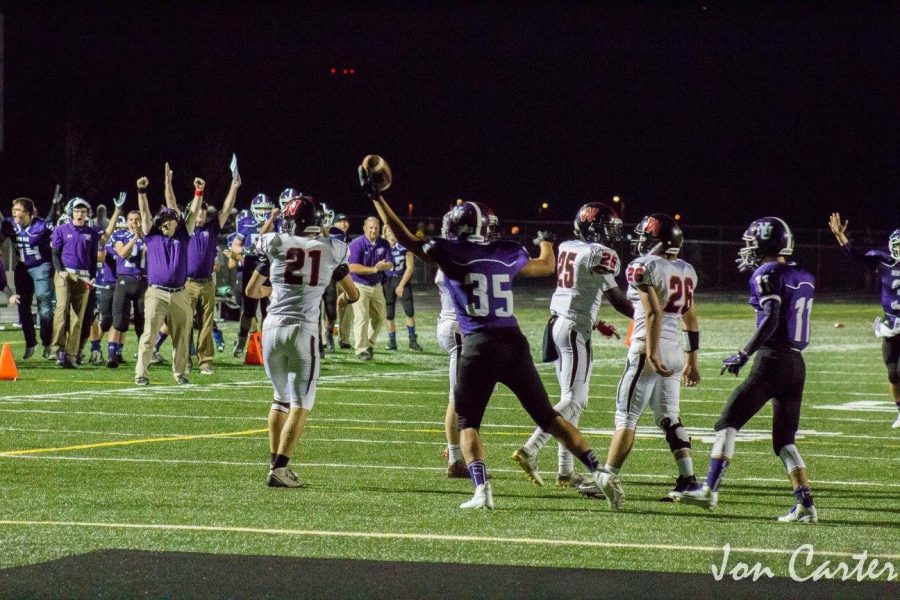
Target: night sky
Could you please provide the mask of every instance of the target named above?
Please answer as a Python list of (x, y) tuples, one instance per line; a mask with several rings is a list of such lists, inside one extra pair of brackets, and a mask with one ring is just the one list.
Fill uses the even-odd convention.
[(457, 196), (492, 204), (503, 221), (537, 217), (537, 206), (549, 202), (545, 218), (570, 220), (579, 204), (622, 196), (631, 222), (649, 211), (680, 212), (686, 224), (743, 224), (766, 213), (783, 216), (797, 226), (824, 226), (830, 210), (841, 209), (856, 226), (900, 227), (900, 10), (897, 3), (806, 4), (646, 3), (598, 7), (593, 3), (284, 3), (140, 2), (137, 9), (118, 3), (14, 3), (5, 7), (5, 150), (0, 156), (0, 201), (5, 212), (12, 197), (27, 195), (45, 206), (57, 181), (67, 194), (108, 202), (119, 189), (132, 193), (137, 176), (151, 177), (151, 200), (161, 200), (162, 162), (172, 163), (180, 196), (187, 199), (194, 175), (207, 178), (212, 199), (225, 195), (231, 151), (237, 153), (244, 184), (238, 202), (244, 207), (259, 190), (274, 195), (290, 184), (348, 213), (370, 212), (356, 188), (354, 169), (364, 154), (381, 153), (394, 167), (395, 185), (387, 197), (398, 207), (414, 202), (416, 216), (439, 216)]

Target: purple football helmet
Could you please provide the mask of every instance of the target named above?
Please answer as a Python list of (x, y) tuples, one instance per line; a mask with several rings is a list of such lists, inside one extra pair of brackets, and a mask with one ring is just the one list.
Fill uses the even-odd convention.
[(602, 203), (593, 202), (585, 204), (579, 209), (574, 221), (574, 233), (581, 240), (592, 243), (598, 243), (608, 246), (612, 246), (619, 243), (622, 239), (623, 227), (622, 221), (613, 209)]
[(896, 229), (890, 234), (888, 246), (891, 256), (896, 260), (900, 260), (900, 229)]
[(746, 246), (739, 251), (738, 268), (741, 272), (756, 269), (766, 256), (792, 256), (794, 245), (794, 239), (791, 230), (785, 221), (776, 217), (765, 217), (753, 221), (743, 233), (742, 238)]
[(457, 239), (478, 242), (490, 241), (499, 238), (498, 225), (499, 221), (491, 208), (485, 204), (467, 201), (454, 207), (446, 219), (446, 229), (445, 236), (449, 239)]
[(287, 205), (291, 200), (300, 196), (301, 194), (297, 192), (294, 188), (290, 187), (284, 189), (281, 193), (279, 197), (279, 205), (282, 211), (284, 210)]
[(268, 195), (262, 193), (255, 196), (251, 201), (251, 212), (255, 220), (259, 223), (264, 223), (270, 215), (273, 208), (273, 205)]

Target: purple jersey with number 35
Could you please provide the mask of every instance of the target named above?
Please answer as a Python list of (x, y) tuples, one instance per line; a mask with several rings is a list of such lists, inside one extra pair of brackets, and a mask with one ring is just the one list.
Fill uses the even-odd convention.
[(445, 274), (445, 281), (456, 310), (461, 331), (467, 335), (481, 330), (508, 327), (517, 327), (518, 323), (513, 314), (513, 304), (512, 281), (531, 258), (521, 244), (506, 240), (481, 243), (434, 238), (425, 244), (424, 249), (431, 258), (435, 260)]
[(815, 289), (815, 280), (813, 275), (793, 262), (781, 263), (772, 261), (765, 263), (756, 269), (750, 279), (750, 297), (749, 302), (757, 312), (757, 327), (764, 317), (762, 306), (767, 302), (780, 302), (779, 322), (776, 329), (766, 344), (789, 344), (797, 350), (802, 350), (809, 344), (810, 328), (810, 319)]

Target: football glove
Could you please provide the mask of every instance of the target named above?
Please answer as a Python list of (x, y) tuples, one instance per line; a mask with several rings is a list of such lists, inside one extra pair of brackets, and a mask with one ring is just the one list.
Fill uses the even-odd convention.
[(608, 338), (615, 336), (616, 339), (620, 339), (620, 336), (617, 330), (613, 325), (606, 322), (602, 320), (599, 320), (594, 324), (593, 329), (597, 330), (603, 337)]
[(538, 231), (536, 236), (533, 242), (534, 245), (539, 246), (541, 242), (546, 241), (553, 243), (556, 239), (556, 235), (550, 231)]
[(358, 173), (361, 190), (371, 199), (377, 198), (380, 194), (377, 184), (373, 180), (370, 173), (364, 166), (360, 165), (358, 168)]
[(740, 369), (749, 361), (749, 356), (742, 351), (736, 353), (723, 360), (723, 365), (720, 372), (720, 376), (727, 371), (737, 376), (738, 376)]
[(118, 196), (113, 199), (115, 208), (121, 208), (125, 203), (127, 196), (127, 192), (120, 192)]

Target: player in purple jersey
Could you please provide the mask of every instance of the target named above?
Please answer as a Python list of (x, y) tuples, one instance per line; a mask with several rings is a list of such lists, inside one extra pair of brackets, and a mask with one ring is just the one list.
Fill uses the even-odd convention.
[(49, 359), (56, 357), (51, 348), (53, 329), (54, 295), (52, 277), (51, 251), (50, 244), (54, 225), (51, 221), (37, 217), (33, 201), (27, 198), (18, 198), (12, 201), (12, 216), (4, 219), (0, 224), (0, 242), (7, 238), (11, 240), (18, 259), (13, 272), (13, 278), (17, 294), (19, 321), (23, 329), (26, 345), (23, 359), (28, 359), (33, 355), (37, 347), (37, 340), (32, 313), (32, 301), (37, 302), (41, 342), (44, 348), (43, 357)]
[[(258, 194), (251, 201), (251, 208), (249, 217), (239, 218), (236, 224), (236, 235), (231, 246), (232, 254), (236, 257), (240, 257), (243, 273), (247, 280), (241, 284), (245, 288), (250, 276), (258, 263), (255, 247), (257, 239), (262, 235), (274, 229), (276, 219), (279, 211), (266, 194)], [(240, 318), (238, 335), (233, 350), (233, 355), (238, 358), (243, 354), (246, 344), (248, 335), (258, 308), (261, 314), (261, 321), (265, 319), (269, 302), (268, 298), (255, 299), (249, 296), (242, 290), (241, 301), (242, 307)]]
[(132, 317), (136, 334), (139, 340), (143, 332), (144, 320), (144, 295), (147, 285), (145, 244), (140, 211), (134, 210), (129, 212), (126, 218), (126, 229), (114, 235), (113, 246), (116, 262), (116, 278), (112, 309), (113, 321), (108, 338), (107, 368), (116, 368), (123, 363), (122, 351), (124, 344), (124, 335), (128, 330)]
[[(848, 221), (842, 221), (839, 213), (832, 213), (829, 222), (829, 226), (843, 250), (854, 260), (879, 273), (881, 282), (881, 302), (884, 314), (876, 319), (874, 324), (875, 336), (882, 338), (882, 352), (894, 401), (900, 413), (900, 229), (896, 229), (890, 234), (888, 242), (888, 252), (878, 249), (871, 249), (865, 252), (854, 247), (846, 234)], [(891, 427), (900, 429), (900, 415), (899, 414)]]
[(410, 350), (423, 351), (417, 340), (415, 320), (415, 311), (412, 286), (410, 282), (414, 269), (415, 260), (414, 255), (398, 242), (391, 229), (385, 224), (382, 234), (391, 247), (389, 259), (394, 265), (385, 272), (385, 277), (383, 285), (386, 307), (386, 316), (385, 320), (389, 337), (388, 350), (397, 350), (395, 317), (396, 305), (399, 300), (404, 312)]
[(551, 237), (539, 235), (540, 255), (537, 259), (530, 258), (525, 248), (516, 242), (491, 239), (492, 228), (496, 227), (497, 219), (486, 206), (470, 202), (456, 206), (449, 217), (448, 234), (452, 239), (433, 238), (425, 243), (409, 231), (380, 194), (384, 187), (376, 184), (364, 166), (359, 166), (360, 185), (373, 202), (382, 219), (391, 227), (400, 243), (424, 261), (438, 265), (445, 274), (447, 287), (456, 310), (461, 331), (465, 336), (454, 394), (462, 452), (475, 488), (472, 499), (459, 505), (462, 509), (494, 508), (491, 485), (487, 478), (484, 449), (479, 433), (483, 415), (496, 384), (502, 383), (511, 389), (536, 424), (553, 435), (584, 463), (600, 487), (616, 476), (600, 470), (598, 461), (579, 431), (554, 410), (531, 357), (528, 341), (521, 332), (514, 314), (512, 284), (515, 277), (546, 277), (555, 273), (555, 260)]
[(794, 443), (799, 421), (805, 377), (805, 365), (801, 352), (809, 342), (811, 313), (815, 288), (814, 276), (787, 258), (793, 254), (794, 240), (788, 224), (776, 217), (766, 217), (752, 222), (742, 236), (746, 246), (740, 250), (738, 262), (740, 271), (755, 269), (750, 279), (750, 303), (756, 311), (756, 331), (744, 348), (724, 360), (722, 370), (737, 375), (753, 354), (757, 353), (750, 374), (732, 393), (715, 426), (716, 438), (712, 448), (710, 465), (705, 484), (701, 490), (685, 492), (681, 500), (711, 509), (717, 505), (719, 486), (734, 452), (737, 433), (771, 398), (773, 415), (772, 432), (773, 450), (783, 462), (794, 491), (796, 503), (788, 513), (778, 518), (780, 522), (817, 523), (817, 515), (810, 490), (806, 466)]

